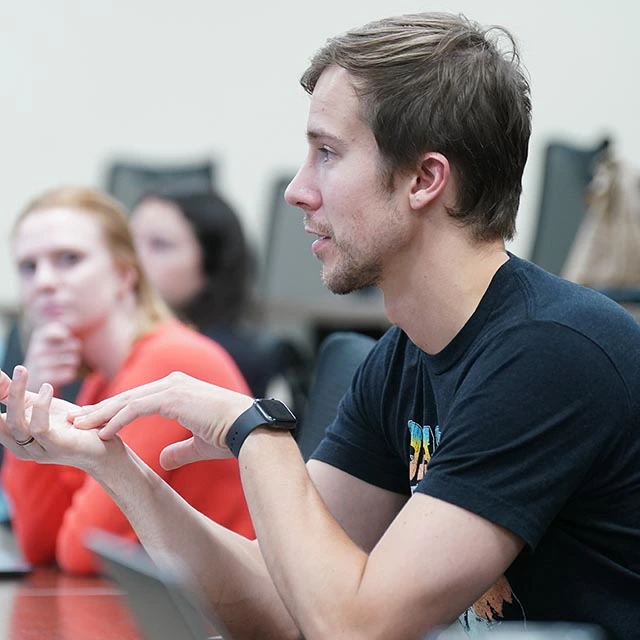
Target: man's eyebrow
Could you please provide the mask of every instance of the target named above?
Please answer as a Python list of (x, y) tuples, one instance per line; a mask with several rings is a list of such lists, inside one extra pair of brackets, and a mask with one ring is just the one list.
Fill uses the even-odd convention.
[(335, 135), (328, 132), (322, 129), (309, 129), (306, 134), (308, 141), (315, 141), (320, 139), (332, 141), (337, 143), (340, 142), (340, 138)]

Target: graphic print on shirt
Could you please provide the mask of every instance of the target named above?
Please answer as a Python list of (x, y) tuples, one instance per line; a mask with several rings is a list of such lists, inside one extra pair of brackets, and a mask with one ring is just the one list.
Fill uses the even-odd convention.
[[(458, 621), (464, 630), (472, 637), (474, 633), (486, 630), (500, 623), (504, 617), (504, 607), (514, 604), (520, 606), (506, 577), (502, 577), (468, 609), (461, 615)], [(424, 477), (427, 471), (428, 464), (441, 441), (441, 431), (439, 425), (432, 427), (428, 425), (423, 426), (412, 420), (408, 420), (408, 427), (410, 436), (409, 469), (411, 491), (413, 495), (417, 485)], [(526, 620), (523, 610), (519, 606), (522, 616), (522, 620)]]
[(423, 478), (432, 455), (439, 443), (441, 435), (439, 425), (432, 429), (429, 425), (423, 426), (409, 419), (408, 425), (410, 436), (410, 484), (412, 493), (417, 485)]

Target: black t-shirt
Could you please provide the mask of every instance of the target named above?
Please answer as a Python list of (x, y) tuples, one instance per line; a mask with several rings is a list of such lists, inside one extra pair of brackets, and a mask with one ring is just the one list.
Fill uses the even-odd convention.
[(526, 546), (498, 584), (459, 618), (468, 629), (494, 626), (504, 620), (563, 621), (599, 624), (617, 639), (640, 638), (640, 326), (626, 311), (600, 294), (554, 277), (528, 262), (512, 256), (496, 274), (473, 316), (447, 347), (432, 357), (423, 352), (398, 328), (389, 329), (360, 368), (325, 438), (313, 456), (372, 484), (399, 493), (421, 492), (460, 506), (506, 528), (525, 540)]

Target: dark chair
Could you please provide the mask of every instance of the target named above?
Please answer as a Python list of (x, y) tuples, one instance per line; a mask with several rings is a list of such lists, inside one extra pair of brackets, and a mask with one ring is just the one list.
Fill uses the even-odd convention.
[(565, 142), (550, 142), (546, 147), (542, 185), (536, 233), (530, 260), (552, 273), (559, 275), (569, 252), (579, 227), (586, 213), (585, 198), (586, 190), (593, 176), (593, 169), (598, 158), (609, 145), (609, 141), (605, 140), (592, 147), (582, 148)]
[(264, 265), (261, 271), (261, 290), (266, 298), (292, 302), (323, 301), (330, 305), (334, 302), (334, 297), (323, 284), (321, 277), (321, 267), (311, 250), (313, 238), (305, 232), (302, 212), (285, 201), (284, 192), (291, 179), (283, 177), (274, 183), (267, 224), (267, 239)]
[(267, 395), (270, 389), (279, 382), (283, 384), (290, 397), (290, 406), (294, 413), (301, 421), (305, 417), (312, 361), (311, 355), (297, 342), (286, 337), (277, 335), (266, 330), (259, 330), (253, 335), (250, 342), (254, 359), (261, 364), (260, 379), (257, 384), (251, 385), (251, 381), (247, 378), (248, 383), (257, 397)]
[(334, 332), (324, 339), (317, 353), (308, 396), (306, 411), (296, 430), (296, 440), (305, 461), (309, 458), (323, 437), (327, 426), (332, 422), (336, 415), (339, 402), (347, 390), (356, 371), (376, 342), (373, 337), (353, 332)]
[(105, 183), (105, 190), (117, 199), (130, 211), (139, 199), (148, 191), (160, 188), (174, 188), (197, 191), (211, 189), (214, 185), (216, 173), (214, 163), (210, 160), (206, 159), (201, 161), (181, 164), (148, 164), (134, 161), (116, 160), (108, 168)]

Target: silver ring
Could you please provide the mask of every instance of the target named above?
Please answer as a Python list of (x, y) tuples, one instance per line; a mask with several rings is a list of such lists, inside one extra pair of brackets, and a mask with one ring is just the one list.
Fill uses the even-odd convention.
[(34, 442), (35, 438), (31, 436), (26, 439), (21, 441), (17, 440), (15, 440), (16, 444), (20, 446), (26, 446)]

